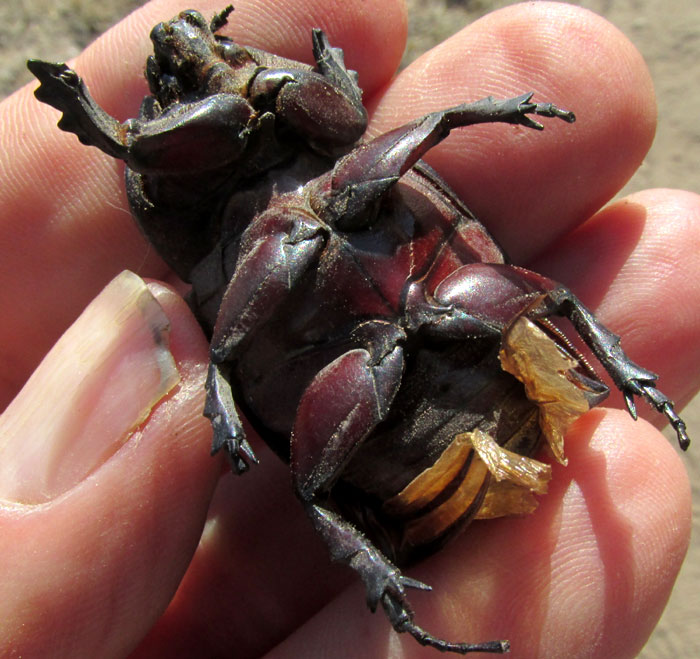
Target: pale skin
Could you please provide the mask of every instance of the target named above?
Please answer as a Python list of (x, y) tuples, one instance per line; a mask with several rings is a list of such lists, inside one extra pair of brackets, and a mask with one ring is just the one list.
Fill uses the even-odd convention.
[[(652, 140), (656, 118), (651, 81), (641, 58), (624, 36), (600, 18), (571, 6), (538, 4), (505, 9), (467, 28), (392, 80), (405, 41), (405, 10), (398, 0), (317, 3), (240, 0), (225, 32), (234, 39), (297, 59), (310, 60), (310, 28), (321, 26), (358, 72), (374, 135), (430, 111), (492, 94), (503, 98), (534, 89), (536, 98), (576, 111), (575, 126), (547, 124), (544, 133), (508, 126), (480, 126), (457, 131), (428, 157), (517, 262), (565, 283), (617, 333), (633, 360), (660, 374), (660, 388), (682, 407), (700, 386), (700, 250), (700, 197), (671, 189), (643, 192), (598, 213), (640, 164)], [(138, 441), (129, 441), (73, 486), (38, 505), (0, 504), (1, 651), (29, 656), (154, 656), (321, 657), (345, 647), (342, 656), (437, 656), (408, 638), (397, 638), (382, 614), (369, 615), (359, 583), (348, 570), (332, 566), (293, 495), (288, 470), (257, 439), (252, 444), (262, 463), (240, 479), (227, 474), (223, 460), (208, 457), (211, 429), (201, 415), (207, 344), (183, 301), (162, 286), (153, 289), (171, 325), (170, 346), (180, 374), (180, 386), (142, 426)], [(510, 640), (514, 656), (634, 656), (644, 644), (662, 612), (686, 549), (690, 531), (690, 493), (682, 457), (651, 423), (602, 407), (581, 418), (567, 435), (568, 468), (555, 467), (550, 492), (532, 517), (477, 523), (446, 549), (407, 573), (433, 586), (433, 593), (410, 593), (419, 625), (453, 641)], [(173, 281), (165, 267), (140, 236), (128, 214), (119, 164), (56, 129), (57, 112), (34, 101), (31, 84), (0, 105), (0, 282), (4, 320), (0, 324), (1, 394), (4, 406), (12, 400), (48, 350), (97, 293), (126, 267), (145, 277)], [(146, 88), (140, 73), (149, 50), (148, 29), (184, 8), (180, 2), (152, 2), (108, 32), (73, 63), (99, 102), (120, 120), (134, 115)], [(6, 413), (2, 442), (14, 446), (52, 440), (49, 426), (26, 427), (18, 438)], [(35, 378), (22, 394), (46, 410), (53, 406)], [(195, 7), (208, 17), (223, 7), (206, 0)], [(641, 403), (639, 412), (656, 424), (664, 420)], [(76, 346), (89, 339), (73, 334)]]

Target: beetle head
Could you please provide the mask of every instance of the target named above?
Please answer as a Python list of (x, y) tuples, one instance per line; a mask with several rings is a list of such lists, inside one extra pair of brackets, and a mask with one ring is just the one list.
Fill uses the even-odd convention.
[(172, 20), (157, 24), (153, 29), (150, 36), (154, 47), (154, 61), (159, 75), (176, 78), (183, 92), (194, 91), (199, 87), (205, 71), (218, 56), (217, 42), (209, 24), (200, 13), (194, 10), (188, 10), (182, 12)]

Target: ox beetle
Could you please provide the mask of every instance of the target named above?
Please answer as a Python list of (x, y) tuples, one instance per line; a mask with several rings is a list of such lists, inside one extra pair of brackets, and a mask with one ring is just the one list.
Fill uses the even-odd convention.
[(151, 30), (154, 53), (145, 64), (149, 91), (136, 118), (120, 123), (97, 105), (76, 73), (65, 65), (32, 60), (27, 65), (41, 83), (35, 97), (63, 112), (59, 127), (125, 163), (128, 201), (141, 230), (174, 272), (191, 285), (188, 302), (211, 341), (205, 411), (214, 431), (212, 452), (225, 451), (236, 474), (257, 461), (238, 414), (242, 412), (263, 440), (290, 466), (295, 494), (334, 558), (352, 567), (364, 581), (369, 608), (381, 604), (395, 629), (441, 651), (506, 653), (508, 641), (465, 643), (439, 639), (417, 625), (405, 589), (430, 589), (399, 569), (435, 551), (474, 519), (529, 512), (536, 506), (533, 493), (544, 493), (551, 468), (531, 457), (543, 443), (564, 463), (562, 439), (569, 422), (608, 396), (608, 389), (550, 319), (565, 316), (622, 393), (632, 416), (636, 418), (634, 396), (642, 396), (670, 420), (683, 450), (690, 444), (685, 427), (668, 398), (655, 387), (657, 376), (632, 362), (620, 347), (619, 338), (602, 325), (566, 286), (512, 264), (487, 230), (421, 157), (456, 128), (490, 121), (543, 129), (536, 116), (574, 122), (574, 114), (549, 103), (532, 103), (530, 92), (504, 101), (487, 98), (427, 115), (373, 139), (363, 139), (367, 121), (356, 73), (345, 68), (342, 51), (331, 46), (321, 29), (311, 31), (314, 67), (236, 43), (219, 33), (233, 8), (229, 6), (208, 22), (198, 11), (188, 10)]

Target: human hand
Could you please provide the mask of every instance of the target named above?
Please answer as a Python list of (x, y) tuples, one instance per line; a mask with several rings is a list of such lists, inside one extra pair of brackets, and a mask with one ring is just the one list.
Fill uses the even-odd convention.
[[(399, 640), (381, 614), (370, 618), (354, 575), (331, 565), (292, 494), (287, 469), (258, 442), (254, 448), (263, 463), (243, 478), (219, 477), (223, 464), (208, 457), (209, 427), (201, 416), (206, 343), (181, 300), (162, 287), (154, 285), (155, 301), (132, 276), (115, 282), (73, 328), (0, 422), (0, 550), (3, 557), (2, 651), (38, 656), (211, 656), (235, 652), (237, 656), (384, 656), (401, 649), (408, 656), (434, 656), (408, 638)], [(534, 88), (537, 97), (576, 111), (576, 126), (547, 124), (544, 134), (503, 126), (479, 126), (457, 131), (427, 157), (496, 236), (514, 260), (566, 283), (618, 333), (632, 359), (661, 374), (660, 387), (682, 404), (697, 390), (698, 257), (694, 251), (699, 204), (694, 195), (668, 191), (643, 193), (587, 219), (616, 192), (639, 165), (652, 139), (655, 119), (651, 84), (641, 59), (623, 37), (601, 19), (570, 6), (539, 4), (500, 11), (462, 31), (390, 82), (403, 47), (405, 21), (400, 2), (368, 1), (313, 10), (297, 2), (238, 3), (225, 33), (242, 42), (309, 62), (311, 27), (322, 26), (360, 75), (375, 135), (426, 112), (492, 94), (502, 98)], [(569, 467), (555, 467), (551, 489), (533, 516), (473, 524), (462, 537), (409, 574), (434, 586), (432, 594), (411, 593), (419, 625), (449, 640), (475, 642), (508, 637), (515, 656), (634, 656), (662, 611), (688, 541), (690, 508), (687, 477), (674, 449), (646, 422), (633, 423), (624, 412), (598, 409), (579, 421), (567, 436)], [(11, 399), (49, 348), (98, 291), (124, 267), (163, 280), (169, 274), (138, 234), (127, 210), (119, 164), (56, 129), (57, 112), (39, 105), (26, 88), (2, 105), (3, 172), (0, 270), (7, 318), (1, 323), (5, 402)], [(99, 102), (116, 117), (133, 116), (146, 88), (140, 72), (150, 47), (144, 36), (153, 25), (184, 8), (171, 2), (154, 2), (128, 18), (79, 57), (76, 67)], [(160, 339), (165, 334), (163, 312), (171, 324), (169, 343), (180, 380), (168, 393), (173, 371)], [(117, 318), (119, 330), (105, 350), (90, 358), (88, 350)], [(659, 329), (659, 300), (673, 324)], [(209, 16), (222, 7), (206, 1), (196, 7)], [(154, 412), (130, 433), (155, 398)], [(210, 502), (205, 534), (197, 545)]]

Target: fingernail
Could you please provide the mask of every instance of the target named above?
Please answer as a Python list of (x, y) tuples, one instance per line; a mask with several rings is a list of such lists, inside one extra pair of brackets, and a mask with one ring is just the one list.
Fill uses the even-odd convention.
[(107, 286), (57, 342), (0, 419), (0, 498), (27, 504), (41, 503), (55, 498), (75, 486), (96, 470), (127, 442), (135, 429), (147, 419), (152, 409), (179, 381), (180, 377), (168, 345), (169, 320), (141, 277), (124, 271)]

